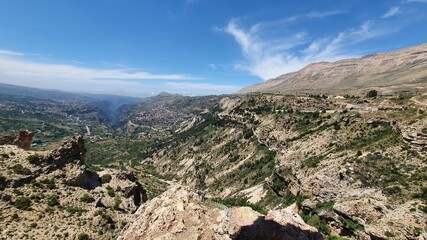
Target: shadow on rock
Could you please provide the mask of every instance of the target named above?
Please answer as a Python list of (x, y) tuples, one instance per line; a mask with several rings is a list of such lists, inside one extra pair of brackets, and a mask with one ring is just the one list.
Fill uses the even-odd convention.
[(237, 235), (232, 239), (237, 240), (323, 240), (322, 234), (318, 233), (314, 233), (311, 231), (307, 231), (293, 225), (282, 225), (272, 220), (266, 220), (264, 216), (260, 216), (252, 225), (247, 226), (243, 226)]

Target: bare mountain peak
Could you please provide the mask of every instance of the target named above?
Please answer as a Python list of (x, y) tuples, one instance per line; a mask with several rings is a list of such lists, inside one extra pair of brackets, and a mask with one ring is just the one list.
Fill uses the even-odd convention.
[(358, 58), (345, 59), (334, 62), (321, 62), (310, 64), (298, 71), (285, 74), (262, 83), (244, 88), (240, 91), (241, 93), (254, 92), (287, 92), (310, 91), (325, 91), (349, 89), (361, 89), (371, 87), (383, 87), (405, 85), (411, 85), (415, 87), (426, 83), (427, 79), (427, 44), (423, 44), (418, 46), (402, 49), (392, 52), (371, 54)]

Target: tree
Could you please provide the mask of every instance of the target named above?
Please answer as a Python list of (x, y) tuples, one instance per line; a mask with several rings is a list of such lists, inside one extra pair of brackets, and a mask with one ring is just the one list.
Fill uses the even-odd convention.
[(370, 90), (366, 95), (366, 97), (372, 98), (377, 96), (378, 94), (379, 93), (375, 90)]

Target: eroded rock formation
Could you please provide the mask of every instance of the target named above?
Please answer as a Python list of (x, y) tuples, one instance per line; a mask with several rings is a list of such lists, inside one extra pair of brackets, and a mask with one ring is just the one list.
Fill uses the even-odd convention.
[(136, 213), (136, 219), (122, 235), (119, 239), (133, 240), (140, 239), (220, 239), (226, 240), (237, 239), (305, 239), (311, 239), (316, 240), (323, 238), (314, 227), (309, 226), (290, 208), (284, 209), (280, 211), (270, 211), (268, 215), (264, 216), (248, 207), (237, 207), (229, 208), (208, 200), (204, 202), (199, 195), (187, 188), (180, 185), (175, 185), (160, 196), (153, 199), (140, 207)]
[(32, 142), (34, 134), (31, 132), (27, 130), (22, 130), (15, 136), (1, 136), (0, 139), (0, 145), (15, 145), (22, 149), (29, 150), (31, 147)]
[(43, 161), (54, 164), (54, 165), (59, 167), (63, 166), (68, 163), (70, 163), (77, 160), (80, 165), (84, 165), (84, 159), (86, 151), (84, 144), (84, 140), (83, 136), (75, 136), (68, 142), (63, 143), (59, 148), (43, 156)]

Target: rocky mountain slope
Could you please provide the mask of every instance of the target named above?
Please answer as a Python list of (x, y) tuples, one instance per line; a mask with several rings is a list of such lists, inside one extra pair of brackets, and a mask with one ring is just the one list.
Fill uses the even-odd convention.
[[(31, 146), (31, 133), (23, 132), (17, 136), (0, 137), (0, 180), (1, 238), (8, 239), (48, 237), (54, 239), (75, 239), (79, 235), (93, 239), (141, 239), (158, 238), (187, 239), (193, 237), (227, 239), (271, 239), (273, 234), (276, 238), (293, 239), (300, 235), (302, 239), (329, 239), (425, 239), (427, 234), (427, 112), (426, 93), (414, 92), (401, 93), (374, 97), (309, 95), (254, 94), (231, 96), (188, 97), (165, 94), (120, 109), (122, 126), (117, 129), (107, 127), (86, 138), (90, 140), (84, 146), (82, 137), (76, 137), (47, 151), (23, 150)], [(20, 113), (27, 105), (1, 100), (9, 113), (22, 114), (21, 123), (31, 125), (42, 117), (46, 123), (63, 120), (63, 116), (56, 104), (25, 97), (25, 101), (41, 101), (40, 107), (27, 114)], [(82, 121), (96, 123), (97, 113), (78, 110)], [(79, 122), (66, 121), (54, 125), (73, 128)], [(52, 109), (59, 117), (46, 118)], [(74, 109), (73, 105), (65, 104), (63, 109)]]
[[(37, 152), (24, 150), (15, 145), (0, 145), (0, 239), (114, 239), (127, 224), (133, 221), (133, 214), (141, 204), (147, 201), (146, 191), (138, 181), (134, 174), (111, 169), (96, 172), (87, 168), (84, 162), (85, 153), (84, 142), (82, 136), (77, 136), (55, 150), (46, 152)], [(26, 135), (26, 141), (31, 141), (32, 135)]]
[(27, 131), (23, 131), (11, 141), (12, 137), (3, 137), (0, 143), (0, 181), (0, 239), (117, 239), (180, 239), (310, 239), (317, 240), (323, 238), (317, 229), (306, 224), (294, 210), (295, 205), (283, 210), (271, 211), (265, 216), (247, 207), (229, 207), (205, 198), (202, 192), (197, 192), (173, 182), (168, 182), (171, 186), (166, 192), (147, 202), (147, 193), (144, 187), (140, 184), (136, 175), (132, 173), (109, 169), (95, 171), (87, 168), (84, 161), (86, 151), (83, 137), (77, 136), (57, 149), (46, 152), (37, 152), (25, 150), (19, 147), (30, 145), (33, 135)]
[(422, 96), (401, 95), (379, 98), (339, 98), (326, 99), (321, 96), (301, 97), (266, 94), (255, 94), (232, 98), (224, 97), (195, 122), (187, 122), (189, 126), (178, 131), (170, 138), (165, 139), (153, 152), (152, 156), (144, 159), (141, 164), (154, 166), (158, 172), (165, 174), (183, 184), (204, 191), (207, 198), (229, 206), (246, 205), (265, 213), (269, 210), (284, 208), (292, 203), (297, 203), (298, 210), (306, 222), (316, 227), (326, 236), (344, 236), (356, 239), (386, 239), (390, 237), (416, 239), (426, 231), (426, 174), (427, 120), (426, 105), (419, 101)]
[(336, 62), (322, 62), (309, 65), (299, 71), (285, 74), (269, 80), (265, 82), (244, 88), (239, 93), (260, 92), (280, 93), (303, 92), (338, 92), (348, 91), (373, 87), (390, 87), (399, 90), (406, 88), (426, 87), (427, 81), (427, 44), (421, 45), (392, 52), (368, 55), (361, 58), (341, 60)]

